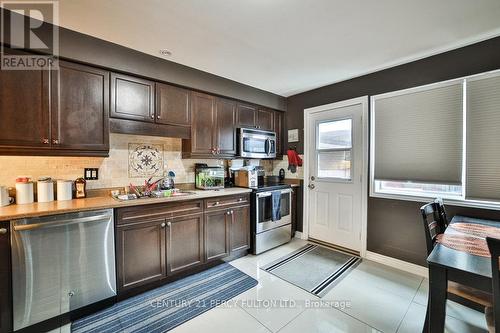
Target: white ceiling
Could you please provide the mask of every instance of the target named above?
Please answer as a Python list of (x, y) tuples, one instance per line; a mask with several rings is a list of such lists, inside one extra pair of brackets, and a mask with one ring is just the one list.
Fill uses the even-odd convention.
[(159, 49), (168, 49), (174, 53), (167, 59), (284, 96), (288, 96), (322, 86), (500, 35), (500, 0), (175, 0), (61, 0), (59, 21), (62, 26), (160, 57)]

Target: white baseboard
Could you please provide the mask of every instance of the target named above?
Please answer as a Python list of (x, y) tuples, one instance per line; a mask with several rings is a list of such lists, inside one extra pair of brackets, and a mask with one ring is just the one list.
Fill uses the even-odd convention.
[(303, 239), (305, 239), (303, 233), (298, 231), (295, 231), (295, 235), (294, 238)]
[(378, 263), (382, 264), (401, 270), (414, 274), (427, 278), (428, 278), (428, 269), (425, 267), (404, 261), (394, 258), (383, 255), (373, 252), (367, 251), (365, 257), (366, 259), (374, 261)]

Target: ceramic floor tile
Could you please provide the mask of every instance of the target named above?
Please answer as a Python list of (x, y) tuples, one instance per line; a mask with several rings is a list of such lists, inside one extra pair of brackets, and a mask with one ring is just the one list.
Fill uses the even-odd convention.
[(304, 311), (308, 300), (318, 300), (318, 298), (272, 275), (263, 275), (259, 280), (259, 284), (255, 287), (241, 294), (234, 298), (238, 305), (273, 332), (276, 332)]
[(413, 298), (416, 294), (423, 279), (422, 277), (413, 274), (398, 270), (367, 260), (363, 260), (356, 268), (349, 273), (349, 276), (370, 284), (379, 288), (406, 298)]
[(290, 242), (281, 246), (258, 255), (248, 255), (243, 258), (239, 259), (240, 260), (249, 263), (256, 264), (259, 268), (286, 255), (308, 244), (308, 242), (304, 240), (296, 238), (293, 238)]
[[(445, 325), (445, 333), (487, 333), (486, 324), (484, 318), (476, 318), (476, 321), (471, 320), (470, 318), (466, 318), (466, 320), (461, 320), (447, 315)], [(399, 328), (397, 332), (400, 333), (408, 333), (421, 332), (425, 318), (426, 307), (416, 303), (412, 303)], [(475, 312), (474, 310), (469, 310)]]
[(421, 305), (427, 306), (428, 293), (428, 289), (429, 283), (428, 279), (423, 279), (415, 297), (413, 301), (413, 302), (417, 303)]
[(195, 332), (212, 333), (232, 333), (236, 332), (241, 333), (267, 333), (271, 332), (267, 329), (254, 318), (237, 306), (226, 307), (222, 306), (210, 310), (177, 327), (169, 332), (174, 333), (191, 333)]
[(312, 333), (342, 333), (346, 332), (359, 333), (374, 333), (379, 331), (357, 320), (342, 312), (332, 308), (320, 308), (318, 309), (307, 309), (285, 326), (279, 333), (301, 333), (305, 332)]
[(361, 281), (348, 275), (326, 295), (322, 298), (325, 300), (343, 301), (351, 303), (350, 305), (340, 310), (365, 323), (379, 330), (387, 333), (396, 331), (406, 312), (410, 305), (412, 298), (403, 297), (380, 288), (376, 287), (376, 284), (372, 284), (367, 281)]

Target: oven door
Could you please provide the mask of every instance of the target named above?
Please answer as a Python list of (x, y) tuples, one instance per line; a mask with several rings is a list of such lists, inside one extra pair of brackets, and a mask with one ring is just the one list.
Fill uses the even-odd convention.
[(260, 192), (256, 194), (256, 233), (260, 233), (272, 229), (277, 228), (281, 226), (286, 225), (291, 223), (291, 194), (292, 190), (289, 188), (280, 190), (281, 192), (281, 199), (280, 203), (281, 215), (281, 219), (277, 221), (272, 221), (272, 191), (264, 192)]

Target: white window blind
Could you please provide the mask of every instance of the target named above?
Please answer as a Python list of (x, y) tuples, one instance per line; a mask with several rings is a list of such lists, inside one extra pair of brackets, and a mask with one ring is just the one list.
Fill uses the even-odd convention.
[(479, 200), (496, 201), (500, 200), (500, 76), (496, 76), (467, 80), (467, 127), (466, 168), (466, 198)]
[(373, 109), (374, 135), (374, 179), (379, 180), (410, 181), (434, 184), (460, 184), (462, 179), (463, 103), (463, 86), (462, 81), (456, 81), (445, 85), (427, 87), (384, 95), (374, 97)]

